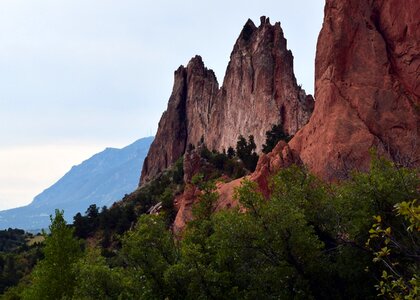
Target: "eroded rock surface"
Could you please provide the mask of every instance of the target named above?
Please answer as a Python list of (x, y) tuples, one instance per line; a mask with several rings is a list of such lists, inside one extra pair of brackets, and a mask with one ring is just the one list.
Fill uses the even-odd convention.
[(293, 57), (291, 51), (287, 49), (287, 44), (279, 23), (271, 25), (268, 18), (262, 17), (259, 28), (249, 19), (245, 25), (233, 49), (222, 87), (219, 89), (213, 71), (206, 69), (200, 56), (193, 58), (186, 67), (181, 66), (175, 73), (174, 87), (167, 108), (160, 121), (157, 134), (142, 169), (141, 183), (149, 180), (171, 165), (185, 153), (189, 144), (196, 145), (203, 139), (209, 149), (221, 151), (231, 146), (235, 146), (239, 135), (253, 135), (259, 151), (265, 141), (265, 132), (271, 129), (273, 125), (282, 124), (287, 134), (293, 135), (308, 121), (314, 105), (313, 98), (305, 93), (297, 84), (293, 71)]
[(383, 1), (366, 1), (362, 0), (346, 1), (327, 0), (323, 25), (317, 44), (315, 86), (316, 107), (308, 124), (298, 132), (289, 144), (291, 149), (299, 154), (301, 160), (316, 174), (330, 180), (341, 176), (351, 169), (366, 169), (370, 160), (369, 149), (373, 147), (403, 165), (419, 166), (419, 159), (420, 63), (420, 2), (412, 0), (402, 2), (397, 0)]

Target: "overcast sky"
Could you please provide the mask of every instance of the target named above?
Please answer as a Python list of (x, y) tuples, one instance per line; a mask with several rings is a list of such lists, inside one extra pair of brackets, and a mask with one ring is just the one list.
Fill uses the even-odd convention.
[(38, 194), (51, 185), (73, 166), (106, 147), (122, 147), (142, 137), (154, 135), (172, 89), (174, 70), (197, 54), (201, 55), (207, 67), (213, 69), (221, 84), (233, 45), (247, 19), (251, 17), (258, 26), (261, 14), (269, 17), (272, 23), (280, 21), (288, 44), (294, 55), (295, 73), (298, 81), (308, 93), (313, 93), (314, 62), (316, 41), (322, 22), (324, 0), (199, 1), (195, 0), (164, 1), (116, 0), (0, 0), (0, 210), (27, 204)]

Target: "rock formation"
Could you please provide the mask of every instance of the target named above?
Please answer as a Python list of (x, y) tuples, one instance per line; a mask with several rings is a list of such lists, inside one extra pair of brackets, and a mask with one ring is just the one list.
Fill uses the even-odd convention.
[(218, 89), (218, 84), (213, 72), (205, 68), (201, 58), (197, 56), (190, 61), (186, 68), (182, 66), (175, 72), (174, 88), (167, 109), (160, 121), (158, 131), (144, 164), (142, 172), (141, 183), (146, 182), (168, 167), (184, 154), (189, 144), (196, 145), (203, 139), (209, 149), (222, 150), (235, 145), (239, 135), (253, 135), (259, 151), (265, 140), (265, 132), (276, 124), (282, 124), (287, 134), (294, 134), (308, 121), (314, 105), (313, 97), (309, 96), (297, 85), (293, 70), (293, 57), (291, 51), (287, 49), (286, 41), (279, 23), (271, 25), (268, 18), (262, 17), (260, 26), (256, 27), (251, 20), (247, 21), (233, 49), (222, 87)]
[(256, 170), (251, 177), (258, 182), (263, 192), (268, 194), (267, 177), (292, 163), (304, 163), (310, 171), (328, 180), (334, 180), (347, 176), (351, 169), (367, 169), (370, 159), (369, 149), (374, 148), (402, 166), (416, 167), (420, 166), (420, 137), (419, 133), (420, 115), (420, 18), (420, 2), (408, 0), (403, 3), (395, 0), (387, 1), (336, 1), (326, 0), (324, 23), (317, 44), (315, 84), (316, 107), (308, 124), (301, 129), (288, 144), (279, 143), (271, 154), (261, 156)]
[[(295, 163), (304, 163), (311, 172), (327, 180), (339, 179), (348, 175), (348, 171), (355, 169), (363, 170), (367, 168), (370, 160), (369, 149), (374, 148), (402, 166), (420, 167), (420, 18), (420, 2), (415, 0), (400, 1), (360, 0), (327, 0), (323, 25), (318, 41), (315, 68), (315, 87), (316, 105), (310, 120), (303, 128), (314, 103), (297, 87), (292, 68), (292, 54), (288, 51), (279, 25), (270, 26), (267, 19), (262, 18), (260, 27), (256, 27), (251, 21), (247, 22), (233, 50), (222, 88), (202, 106), (202, 110), (209, 114), (207, 119), (210, 123), (198, 123), (199, 134), (191, 135), (189, 130), (184, 143), (195, 143), (199, 136), (203, 136), (207, 145), (218, 150), (234, 144), (238, 135), (253, 134), (259, 146), (263, 143), (264, 133), (272, 124), (282, 123), (287, 133), (295, 135), (289, 143), (279, 142), (271, 153), (261, 155), (255, 172), (247, 177), (258, 183), (263, 193), (268, 196), (268, 178), (280, 169)], [(180, 230), (191, 216), (191, 205), (197, 200), (197, 194), (189, 190), (178, 198), (180, 210), (174, 225), (175, 230)], [(221, 197), (217, 208), (225, 208), (236, 204), (232, 198), (233, 188), (240, 184), (241, 179), (217, 186)], [(153, 174), (146, 171), (144, 179)], [(187, 127), (195, 126), (186, 120)], [(168, 159), (164, 168), (172, 162)]]
[(142, 170), (141, 181), (147, 181), (163, 171), (170, 166), (179, 158), (184, 154), (189, 143), (196, 144), (207, 129), (210, 124), (210, 112), (218, 92), (218, 84), (214, 72), (205, 68), (201, 56), (196, 56), (188, 63), (187, 67), (180, 66), (175, 73), (173, 90), (169, 100), (167, 109), (163, 114), (160, 120), (157, 133), (144, 162)]
[(318, 39), (315, 72), (315, 87), (316, 107), (309, 122), (292, 140), (289, 145), (311, 171), (325, 179), (334, 179), (352, 168), (366, 169), (369, 161), (369, 149), (374, 147), (399, 163), (414, 166), (420, 163), (419, 131), (420, 109), (420, 1), (410, 0), (402, 2), (397, 0), (381, 1), (368, 1), (362, 0), (346, 1), (326, 0), (324, 23)]

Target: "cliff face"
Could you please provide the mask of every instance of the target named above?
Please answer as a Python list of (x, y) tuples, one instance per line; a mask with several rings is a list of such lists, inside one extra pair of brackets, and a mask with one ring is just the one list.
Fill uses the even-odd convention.
[[(349, 170), (356, 168), (362, 170), (367, 168), (370, 158), (369, 149), (373, 147), (398, 163), (408, 166), (420, 166), (419, 128), (420, 118), (420, 18), (420, 2), (413, 0), (401, 2), (396, 0), (384, 1), (370, 1), (360, 0), (348, 1), (326, 0), (325, 15), (317, 46), (315, 84), (316, 107), (307, 125), (298, 132), (289, 144), (275, 150), (271, 157), (280, 157), (286, 150), (291, 152), (297, 161), (301, 161), (314, 173), (329, 180), (346, 176)], [(268, 175), (260, 170), (275, 172), (279, 168), (273, 168), (273, 160), (263, 156), (260, 160), (255, 177), (261, 180)]]
[(251, 20), (246, 23), (233, 49), (222, 87), (218, 89), (218, 84), (213, 72), (206, 69), (200, 57), (193, 58), (186, 68), (181, 66), (175, 73), (174, 87), (167, 108), (160, 121), (158, 131), (144, 164), (140, 183), (146, 182), (168, 167), (184, 154), (189, 144), (197, 145), (203, 136), (207, 148), (221, 151), (235, 145), (239, 135), (253, 135), (259, 151), (265, 140), (265, 132), (276, 124), (282, 124), (287, 133), (294, 134), (308, 121), (314, 106), (313, 98), (309, 96), (297, 85), (293, 70), (293, 55), (287, 47), (280, 24), (271, 25), (268, 19), (262, 16), (260, 26), (256, 27)]
[(254, 135), (256, 144), (259, 150), (265, 141), (265, 132), (271, 129), (272, 125), (281, 123), (287, 133), (293, 135), (308, 121), (313, 108), (313, 98), (309, 96), (297, 85), (293, 70), (293, 56), (290, 50), (287, 50), (287, 43), (279, 23), (272, 26), (267, 18), (261, 17), (261, 25), (257, 28), (251, 20), (246, 23), (233, 49), (222, 87), (218, 96), (216, 109), (212, 113), (212, 118), (215, 122), (211, 130), (205, 135), (205, 142), (212, 148), (220, 150), (235, 145), (239, 135), (247, 136)]
[(170, 166), (185, 153), (186, 148), (189, 143), (195, 144), (200, 140), (202, 133), (206, 131), (210, 123), (209, 119), (211, 107), (218, 92), (218, 84), (214, 72), (205, 68), (200, 56), (195, 56), (186, 67), (180, 66), (174, 75), (174, 84), (172, 93), (169, 100), (167, 109), (163, 114), (159, 123), (158, 130), (144, 163), (142, 170), (141, 181), (147, 181), (155, 176)]
[[(268, 179), (275, 172), (294, 163), (304, 163), (312, 173), (330, 181), (347, 176), (351, 169), (367, 169), (370, 159), (369, 149), (374, 148), (403, 166), (420, 167), (420, 18), (420, 2), (415, 0), (400, 1), (360, 0), (326, 0), (323, 26), (318, 39), (315, 67), (315, 92), (317, 103), (309, 122), (304, 126), (313, 106), (312, 98), (306, 98), (303, 92), (297, 87), (292, 68), (292, 55), (287, 49), (279, 24), (273, 26), (263, 17), (259, 27), (248, 21), (235, 45), (222, 87), (204, 108), (209, 115), (208, 122), (198, 123), (198, 133), (193, 140), (187, 133), (186, 141), (194, 144), (202, 134), (208, 147), (220, 150), (234, 144), (239, 134), (253, 134), (259, 146), (264, 142), (264, 132), (274, 124), (281, 123), (289, 134), (297, 133), (289, 143), (279, 142), (271, 153), (261, 155), (255, 172), (247, 177), (258, 183), (264, 195), (269, 195)], [(179, 211), (174, 224), (175, 231), (180, 231), (191, 217), (191, 206), (198, 198), (194, 190), (188, 190), (177, 198)], [(220, 197), (217, 208), (221, 209), (237, 204), (232, 198), (233, 189), (240, 184), (241, 178), (218, 186)], [(187, 165), (190, 171), (195, 168), (194, 161), (187, 156)], [(194, 126), (186, 120), (185, 126)]]

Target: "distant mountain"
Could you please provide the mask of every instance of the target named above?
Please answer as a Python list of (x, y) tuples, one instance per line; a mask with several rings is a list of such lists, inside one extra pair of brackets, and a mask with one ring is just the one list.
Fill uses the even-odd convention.
[(153, 136), (138, 140), (122, 149), (108, 148), (86, 160), (79, 165), (75, 166), (53, 185), (34, 198), (32, 203), (23, 207), (0, 211), (0, 229), (9, 227), (30, 230), (45, 228), (50, 224), (49, 215), (53, 214), (56, 208), (64, 210), (67, 221), (71, 222), (74, 215), (78, 212), (84, 213), (90, 204), (95, 204), (99, 207), (112, 205), (116, 201), (120, 200), (126, 193), (130, 193), (137, 187), (141, 168), (145, 157), (153, 140)]

